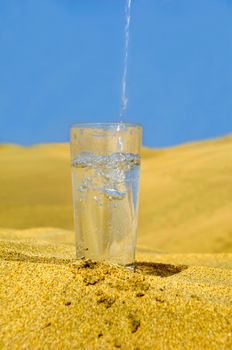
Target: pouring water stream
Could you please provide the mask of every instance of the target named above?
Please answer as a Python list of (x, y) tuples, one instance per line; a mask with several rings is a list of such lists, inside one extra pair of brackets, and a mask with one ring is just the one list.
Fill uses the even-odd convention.
[(121, 98), (120, 117), (120, 121), (122, 121), (122, 119), (125, 115), (125, 112), (127, 108), (128, 99), (127, 94), (127, 80), (128, 60), (128, 56), (129, 36), (130, 23), (131, 15), (131, 0), (126, 0), (125, 13), (125, 20), (126, 18), (125, 25), (125, 32), (124, 30), (125, 36), (124, 57), (124, 64), (122, 80), (121, 87)]

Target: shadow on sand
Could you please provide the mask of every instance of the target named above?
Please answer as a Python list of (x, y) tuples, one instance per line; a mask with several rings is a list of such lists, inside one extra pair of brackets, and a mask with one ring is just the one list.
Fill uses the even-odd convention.
[(154, 276), (164, 277), (168, 277), (179, 273), (182, 271), (187, 269), (189, 267), (186, 265), (175, 265), (159, 263), (147, 262), (136, 262), (135, 271), (142, 274)]

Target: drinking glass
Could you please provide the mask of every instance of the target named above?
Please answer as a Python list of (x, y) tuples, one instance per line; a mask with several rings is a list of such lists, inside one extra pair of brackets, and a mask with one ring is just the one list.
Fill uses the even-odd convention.
[(122, 123), (82, 123), (71, 126), (71, 138), (70, 143), (71, 153), (72, 182), (76, 247), (77, 258), (85, 258), (97, 261), (105, 261), (130, 267), (134, 267), (137, 230), (139, 173), (140, 173), (140, 153), (142, 134), (142, 128), (140, 124)]

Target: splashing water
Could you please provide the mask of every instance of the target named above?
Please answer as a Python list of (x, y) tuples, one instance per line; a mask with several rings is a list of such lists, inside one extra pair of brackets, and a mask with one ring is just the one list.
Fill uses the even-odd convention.
[(125, 39), (124, 58), (124, 67), (122, 79), (122, 85), (121, 100), (120, 117), (122, 118), (125, 112), (127, 107), (128, 99), (126, 94), (127, 86), (127, 75), (128, 55), (129, 35), (130, 22), (131, 14), (130, 15), (131, 7), (131, 0), (126, 0), (125, 15), (126, 19), (125, 28)]

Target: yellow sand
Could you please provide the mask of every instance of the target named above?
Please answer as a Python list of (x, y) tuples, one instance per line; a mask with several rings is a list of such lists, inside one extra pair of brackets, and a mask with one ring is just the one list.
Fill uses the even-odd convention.
[[(43, 241), (36, 239), (39, 230), (0, 232), (1, 277), (0, 282), (0, 349), (7, 349), (142, 349), (232, 349), (232, 254), (222, 254), (206, 255), (202, 254), (170, 255), (145, 255), (139, 252), (136, 272), (128, 271), (120, 267), (99, 263), (95, 264), (82, 260), (75, 260), (74, 246), (68, 242), (72, 237), (70, 233), (48, 229), (50, 239), (46, 240), (42, 230)], [(67, 236), (65, 241), (61, 241), (62, 234)]]
[[(231, 233), (232, 221), (232, 183), (231, 179), (232, 169), (232, 135), (223, 138), (181, 146), (163, 150), (143, 149), (140, 194), (139, 228), (138, 243), (146, 249), (167, 252), (194, 253), (232, 252), (232, 237)], [(35, 227), (54, 227), (72, 230), (73, 228), (69, 148), (68, 144), (52, 144), (29, 147), (22, 147), (10, 145), (0, 145), (0, 227), (21, 229)]]
[(121, 267), (75, 259), (69, 156), (69, 145), (41, 145), (28, 148), (10, 145), (0, 145), (0, 349), (14, 350), (23, 349), (127, 349), (195, 350), (207, 349), (214, 350), (232, 349), (232, 214), (232, 136), (163, 150), (143, 149), (140, 201), (139, 231), (136, 268), (134, 272)]

